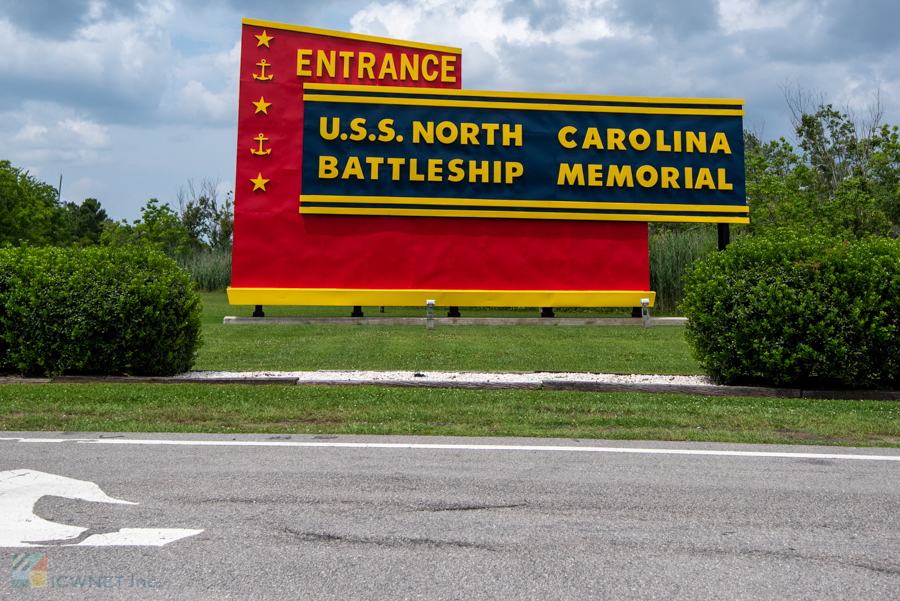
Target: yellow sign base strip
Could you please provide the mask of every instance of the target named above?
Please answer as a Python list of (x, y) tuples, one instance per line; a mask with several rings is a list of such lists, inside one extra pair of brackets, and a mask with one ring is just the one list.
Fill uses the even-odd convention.
[(635, 222), (646, 221), (698, 223), (724, 223), (749, 224), (749, 216), (720, 216), (660, 215), (642, 214), (560, 213), (502, 210), (451, 210), (394, 208), (344, 207), (301, 207), (298, 213), (309, 215), (355, 215), (380, 216), (465, 217), (515, 219), (569, 220), (586, 221), (624, 221)]
[(649, 299), (651, 307), (655, 301), (655, 291), (570, 291), (536, 290), (437, 290), (415, 289), (310, 289), (288, 288), (239, 288), (229, 287), (227, 291), (229, 303), (233, 305), (362, 306), (425, 306), (427, 300), (434, 300), (437, 306), (546, 307), (635, 307), (641, 305), (641, 299)]

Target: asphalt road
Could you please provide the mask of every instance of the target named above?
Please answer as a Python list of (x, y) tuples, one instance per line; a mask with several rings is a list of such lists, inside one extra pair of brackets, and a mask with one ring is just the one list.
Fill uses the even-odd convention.
[[(102, 435), (78, 433), (0, 433), (0, 540), (46, 541), (56, 527), (57, 541), (30, 547), (6, 545), (7, 557), (34, 561), (46, 554), (44, 589), (13, 588), (11, 579), (0, 580), (1, 599), (900, 599), (900, 452), (894, 449), (554, 440), (237, 435)], [(14, 524), (14, 516), (31, 502), (35, 516)], [(65, 536), (59, 525), (79, 526)], [(347, 443), (401, 446), (336, 446)]]

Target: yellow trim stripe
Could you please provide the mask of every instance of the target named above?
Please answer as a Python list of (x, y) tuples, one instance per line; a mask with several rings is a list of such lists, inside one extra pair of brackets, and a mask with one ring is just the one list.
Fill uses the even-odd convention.
[(541, 200), (537, 201), (521, 200), (505, 200), (453, 198), (361, 196), (308, 195), (300, 195), (300, 202), (334, 202), (360, 204), (372, 203), (391, 204), (400, 206), (413, 204), (487, 206), (523, 208), (556, 208), (667, 211), (709, 211), (743, 213), (749, 213), (749, 206), (721, 205), (690, 205), (634, 203), (585, 202)]
[(414, 289), (326, 289), (290, 288), (242, 288), (228, 287), (227, 292), (230, 305), (276, 305), (391, 306), (425, 306), (427, 300), (434, 300), (437, 306), (492, 306), (505, 307), (514, 306), (537, 307), (629, 307), (640, 306), (640, 300), (649, 298), (651, 307), (655, 302), (655, 291), (574, 291), (534, 290), (440, 290)]
[(336, 84), (314, 83), (304, 83), (305, 90), (395, 94), (418, 94), (450, 96), (480, 96), (496, 98), (560, 100), (575, 100), (591, 102), (627, 102), (649, 104), (703, 104), (737, 106), (744, 106), (744, 99), (708, 99), (664, 97), (602, 96), (567, 94), (531, 93), (475, 90), (463, 90), (440, 88), (410, 88), (395, 86), (344, 85)]
[(317, 95), (304, 95), (304, 102), (330, 102), (354, 104), (369, 104), (415, 106), (428, 106), (525, 110), (633, 114), (697, 115), (716, 116), (744, 116), (744, 110), (652, 107), (591, 106), (579, 105), (562, 105), (556, 104), (445, 100), (350, 96), (328, 95)]
[(279, 23), (246, 18), (241, 20), (243, 25), (255, 26), (269, 28), (334, 37), (412, 48), (461, 55), (461, 48), (413, 42), (381, 37), (302, 26)]
[(700, 216), (666, 215), (624, 214), (553, 213), (545, 212), (513, 211), (438, 210), (420, 209), (380, 208), (300, 207), (299, 214), (357, 215), (380, 216), (458, 217), (533, 219), (615, 221), (724, 223), (749, 224), (749, 217), (731, 216)]

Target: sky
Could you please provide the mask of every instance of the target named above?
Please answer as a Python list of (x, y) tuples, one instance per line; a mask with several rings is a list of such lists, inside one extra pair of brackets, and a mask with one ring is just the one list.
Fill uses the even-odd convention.
[(376, 2), (352, 0), (312, 1), (256, 0), (0, 0), (0, 157), (56, 187), (62, 174), (62, 201), (81, 203), (88, 196), (99, 200), (111, 218), (135, 220), (151, 197), (175, 206), (178, 189), (207, 177), (218, 180), (221, 195), (234, 188), (241, 18), (248, 18), (375, 35), (461, 48), (464, 89), (611, 95), (745, 99), (745, 127), (772, 139), (793, 137), (784, 88), (799, 88), (824, 95), (835, 105), (850, 105), (861, 117), (879, 92), (885, 107), (885, 122), (900, 125), (900, 2), (893, 0), (401, 0)]

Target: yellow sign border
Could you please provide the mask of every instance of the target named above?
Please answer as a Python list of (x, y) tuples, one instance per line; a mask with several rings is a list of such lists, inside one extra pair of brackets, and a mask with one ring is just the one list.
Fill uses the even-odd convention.
[(332, 84), (308, 82), (304, 84), (304, 90), (373, 93), (408, 94), (450, 96), (481, 96), (491, 98), (566, 100), (573, 100), (589, 102), (627, 102), (647, 104), (677, 104), (694, 105), (698, 104), (742, 106), (746, 103), (743, 99), (706, 99), (662, 97), (602, 96), (588, 95), (491, 91), (463, 89), (429, 88), (409, 88), (397, 86), (386, 87), (382, 86)]
[[(443, 210), (384, 208), (300, 207), (299, 214), (389, 216), (438, 217), (465, 217), (511, 219), (567, 220), (649, 222), (660, 221), (660, 215), (629, 214), (548, 213), (544, 212), (518, 211)], [(695, 223), (719, 223), (750, 224), (749, 217), (713, 216), (694, 216), (670, 215), (665, 217), (665, 222)]]
[(526, 103), (486, 101), (448, 100), (422, 98), (403, 98), (308, 94), (304, 94), (304, 102), (329, 102), (355, 104), (374, 104), (412, 106), (438, 106), (476, 108), (568, 112), (583, 112), (629, 114), (691, 115), (708, 116), (742, 116), (746, 113), (742, 110), (724, 109), (707, 109), (660, 107), (595, 106), (570, 104)]
[(334, 202), (359, 204), (376, 203), (380, 204), (411, 205), (423, 204), (432, 205), (459, 205), (518, 208), (551, 208), (628, 210), (661, 211), (688, 211), (711, 212), (749, 213), (748, 205), (693, 205), (671, 204), (586, 202), (574, 201), (480, 199), (458, 198), (413, 197), (364, 196), (308, 195), (300, 194), (300, 202)]
[(437, 306), (480, 306), (503, 307), (517, 306), (532, 307), (640, 307), (642, 299), (649, 299), (651, 308), (654, 304), (656, 293), (652, 291), (592, 291), (516, 290), (459, 290), (413, 289), (263, 288), (240, 288), (228, 287), (227, 292), (230, 305), (296, 305), (321, 306), (425, 306), (427, 300), (434, 300)]

